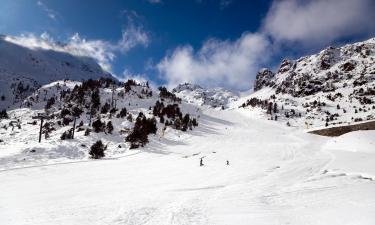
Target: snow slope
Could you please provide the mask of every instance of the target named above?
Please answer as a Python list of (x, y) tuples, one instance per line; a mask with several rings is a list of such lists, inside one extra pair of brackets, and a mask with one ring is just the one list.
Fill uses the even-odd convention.
[[(96, 224), (223, 224), (260, 224), (264, 225), (291, 224), (337, 225), (350, 224), (375, 224), (375, 180), (366, 178), (360, 174), (352, 175), (350, 168), (336, 163), (335, 151), (331, 152), (323, 146), (334, 139), (306, 134), (297, 129), (249, 116), (248, 109), (221, 110), (203, 110), (199, 127), (188, 133), (184, 134), (169, 132), (162, 138), (156, 137), (144, 149), (135, 151), (129, 150), (129, 154), (123, 157), (100, 160), (91, 160), (79, 162), (5, 170), (0, 172), (0, 220), (2, 224), (13, 225), (69, 224), (73, 225)], [(203, 157), (204, 167), (199, 167), (199, 157)], [(370, 140), (375, 134), (366, 132)], [(330, 143), (331, 148), (336, 148), (334, 143)], [(225, 165), (227, 159), (231, 165)], [(346, 158), (349, 164), (354, 163)], [(341, 148), (339, 143), (336, 150)]]

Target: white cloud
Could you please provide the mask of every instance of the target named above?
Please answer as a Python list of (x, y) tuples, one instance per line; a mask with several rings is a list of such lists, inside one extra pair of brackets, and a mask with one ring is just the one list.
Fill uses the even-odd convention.
[(127, 28), (122, 31), (122, 37), (120, 41), (118, 43), (118, 47), (119, 47), (121, 51), (126, 52), (138, 45), (140, 45), (146, 47), (148, 46), (150, 39), (148, 33), (143, 30), (140, 26), (137, 27), (130, 23)]
[(133, 10), (124, 10), (120, 13), (127, 18), (127, 25), (122, 31), (122, 36), (121, 40), (118, 41), (117, 46), (122, 52), (126, 52), (135, 47), (139, 45), (147, 48), (150, 41), (149, 33), (143, 29), (143, 27), (140, 22), (143, 20), (143, 17)]
[(58, 13), (45, 5), (42, 1), (38, 0), (40, 1), (37, 1), (37, 5), (46, 13), (49, 18), (56, 21), (57, 19), (57, 17)]
[(116, 54), (120, 52), (124, 54), (138, 45), (141, 45), (147, 47), (150, 40), (148, 34), (140, 27), (136, 27), (130, 23), (130, 26), (122, 32), (122, 38), (116, 43), (112, 43), (102, 40), (90, 40), (83, 38), (77, 33), (65, 40), (63, 44), (55, 41), (47, 32), (42, 33), (39, 37), (31, 33), (23, 34), (19, 36), (6, 36), (5, 40), (33, 49), (41, 48), (40, 49), (52, 50), (69, 53), (74, 55), (90, 57), (96, 60), (101, 67), (105, 70), (112, 73), (112, 63), (115, 58)]
[(165, 57), (157, 66), (157, 68), (164, 79), (166, 79), (168, 86), (173, 87), (181, 83), (186, 82), (196, 83), (211, 87), (220, 86), (226, 87), (232, 89), (249, 89), (254, 76), (260, 68), (258, 67), (268, 59), (270, 44), (266, 37), (261, 34), (244, 33), (238, 40), (232, 41), (223, 41), (212, 39), (205, 42), (200, 50), (196, 52), (191, 46), (185, 46), (175, 49), (171, 55)]
[(6, 36), (5, 39), (6, 40), (16, 44), (21, 45), (33, 49), (41, 49), (58, 51), (80, 56), (85, 56), (90, 57), (96, 60), (102, 68), (110, 72), (112, 72), (111, 63), (115, 57), (113, 50), (113, 46), (109, 43), (101, 40), (87, 40), (80, 37), (78, 33), (77, 33), (68, 39), (66, 44), (62, 44), (54, 41), (54, 40), (48, 33), (43, 32), (40, 37), (36, 36), (33, 34), (24, 34), (17, 37), (10, 36)]
[(102, 40), (87, 40), (80, 37), (78, 33), (77, 33), (71, 37), (68, 43), (65, 47), (66, 50), (72, 54), (86, 56), (94, 58), (100, 65), (104, 69), (110, 72), (112, 72), (111, 62), (114, 60), (115, 56), (114, 52), (113, 47), (110, 43)]
[(329, 44), (338, 39), (365, 33), (370, 31), (375, 32), (375, 5), (373, 0), (285, 0), (281, 1), (274, 1), (264, 21), (263, 31), (272, 36), (276, 41), (297, 42), (307, 46), (321, 47), (323, 45)]

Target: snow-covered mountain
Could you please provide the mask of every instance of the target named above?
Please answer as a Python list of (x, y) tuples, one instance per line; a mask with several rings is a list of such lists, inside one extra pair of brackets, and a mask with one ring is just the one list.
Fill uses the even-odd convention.
[(268, 112), (268, 119), (277, 119), (292, 125), (302, 126), (307, 128), (323, 126), (332, 126), (344, 123), (349, 123), (361, 121), (371, 120), (375, 118), (375, 37), (366, 41), (346, 45), (338, 48), (330, 47), (314, 55), (303, 57), (297, 60), (283, 60), (277, 72), (274, 72), (268, 69), (262, 69), (257, 75), (254, 87), (255, 92), (241, 101), (241, 106), (247, 108), (252, 108), (252, 110), (258, 110), (255, 108), (263, 108), (263, 112)]
[(181, 98), (187, 102), (199, 105), (206, 105), (215, 108), (219, 107), (222, 108), (226, 108), (228, 104), (234, 101), (237, 101), (239, 97), (238, 94), (222, 88), (213, 88), (207, 89), (200, 86), (188, 83), (184, 83), (179, 85), (171, 91)]
[(0, 109), (5, 109), (12, 105), (20, 106), (21, 102), (29, 95), (43, 85), (59, 80), (69, 79), (78, 81), (90, 79), (96, 79), (101, 77), (112, 78), (111, 74), (103, 70), (92, 58), (74, 55), (69, 53), (36, 47), (34, 48), (24, 46), (19, 44), (16, 37), (0, 36)]

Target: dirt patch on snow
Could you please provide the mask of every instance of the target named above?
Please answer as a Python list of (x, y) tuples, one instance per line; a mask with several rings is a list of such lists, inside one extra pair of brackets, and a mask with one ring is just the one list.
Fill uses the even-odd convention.
[(318, 130), (309, 131), (309, 133), (325, 136), (331, 136), (329, 137), (344, 135), (342, 134), (348, 133), (353, 131), (364, 130), (375, 130), (375, 121), (369, 121), (371, 122), (366, 122), (362, 123), (349, 125), (336, 127), (332, 127)]

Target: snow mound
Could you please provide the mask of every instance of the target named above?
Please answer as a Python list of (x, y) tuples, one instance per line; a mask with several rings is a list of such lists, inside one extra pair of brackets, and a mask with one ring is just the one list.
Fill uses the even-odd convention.
[(340, 150), (354, 152), (358, 152), (375, 153), (375, 131), (354, 131), (356, 132), (351, 132), (332, 139), (327, 142), (324, 146), (323, 149), (328, 150)]

